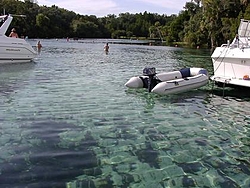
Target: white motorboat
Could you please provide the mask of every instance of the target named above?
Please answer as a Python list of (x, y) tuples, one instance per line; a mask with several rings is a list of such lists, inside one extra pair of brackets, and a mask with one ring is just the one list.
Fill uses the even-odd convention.
[(184, 68), (178, 71), (168, 72), (158, 73), (156, 74), (154, 66), (153, 68), (145, 68), (143, 71), (143, 76), (136, 76), (129, 79), (125, 85), (126, 86), (130, 88), (148, 88), (148, 91), (162, 95), (172, 94), (184, 92), (201, 87), (207, 84), (209, 79), (207, 70), (202, 68)]
[(29, 62), (34, 58), (36, 57), (37, 53), (28, 42), (21, 38), (7, 37), (5, 34), (10, 25), (11, 22), (13, 18), (11, 15), (3, 15), (5, 16), (0, 16), (0, 23), (1, 27), (0, 28), (0, 64), (5, 63), (3, 64), (12, 63), (18, 63)]
[(228, 43), (216, 48), (211, 56), (213, 64), (214, 74), (210, 79), (214, 81), (218, 85), (222, 86), (243, 87), (250, 87), (250, 21), (241, 19), (240, 25), (238, 29), (238, 33), (230, 45), (229, 40)]

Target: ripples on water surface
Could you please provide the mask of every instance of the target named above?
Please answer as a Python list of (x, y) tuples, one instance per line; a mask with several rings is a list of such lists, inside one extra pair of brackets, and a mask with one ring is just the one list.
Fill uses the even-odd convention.
[[(37, 188), (51, 187), (84, 188), (129, 187), (133, 188), (170, 187), (250, 187), (250, 118), (249, 111), (250, 107), (249, 96), (243, 96), (235, 91), (225, 90), (226, 97), (222, 98), (222, 91), (218, 89), (211, 93), (211, 83), (198, 90), (176, 95), (164, 96), (149, 94), (144, 90), (130, 90), (124, 87), (124, 83), (132, 76), (141, 74), (144, 67), (153, 65), (159, 72), (177, 70), (184, 67), (204, 67), (212, 74), (212, 64), (208, 52), (167, 47), (110, 44), (110, 52), (107, 56), (102, 50), (104, 44), (97, 41), (73, 42), (50, 40), (42, 40), (43, 47), (41, 55), (32, 64), (6, 65), (1, 65), (0, 70), (0, 151), (0, 187)], [(30, 41), (35, 45), (36, 41)]]

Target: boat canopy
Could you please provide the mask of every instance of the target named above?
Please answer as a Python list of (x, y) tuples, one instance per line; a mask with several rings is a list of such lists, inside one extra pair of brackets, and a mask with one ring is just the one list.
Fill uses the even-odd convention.
[(250, 21), (248, 20), (241, 19), (241, 22), (239, 27), (238, 32), (239, 37), (250, 37)]

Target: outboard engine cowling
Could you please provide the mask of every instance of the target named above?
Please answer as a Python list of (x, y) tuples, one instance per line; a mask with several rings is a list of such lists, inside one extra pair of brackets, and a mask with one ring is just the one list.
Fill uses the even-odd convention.
[(156, 74), (156, 70), (155, 67), (152, 67), (150, 68), (147, 67), (143, 69), (143, 74), (144, 76), (148, 76), (149, 77), (148, 80), (148, 90), (150, 93), (152, 89), (155, 85), (154, 82), (154, 78)]

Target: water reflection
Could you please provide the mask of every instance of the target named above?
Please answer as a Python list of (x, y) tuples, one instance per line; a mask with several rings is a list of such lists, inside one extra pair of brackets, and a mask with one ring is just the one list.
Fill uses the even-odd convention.
[[(30, 74), (32, 74), (32, 68), (33, 70), (35, 66), (35, 62), (30, 62), (32, 63), (13, 64), (2, 64), (0, 67), (0, 94), (5, 95), (9, 95), (17, 90), (21, 87), (24, 87), (26, 84), (26, 80), (29, 79)], [(22, 79), (19, 78), (21, 77)]]
[(175, 51), (174, 58), (179, 60), (179, 67), (177, 68), (190, 67), (199, 67), (207, 69), (210, 75), (212, 75), (213, 71), (212, 63), (209, 50), (199, 49), (195, 50), (193, 49), (189, 49), (183, 48), (185, 49)]
[(32, 62), (26, 63), (22, 63), (18, 64), (20, 63), (10, 64), (1, 64), (0, 68), (0, 72), (1, 74), (8, 73), (12, 73), (21, 74), (24, 72), (22, 71), (27, 71), (33, 68), (34, 68), (34, 67), (36, 63), (34, 61)]
[(213, 86), (212, 91), (213, 94), (219, 96), (227, 98), (234, 98), (236, 100), (242, 100), (249, 101), (250, 99), (249, 92), (250, 90), (247, 88), (234, 88), (224, 87), (226, 88), (221, 87)]

